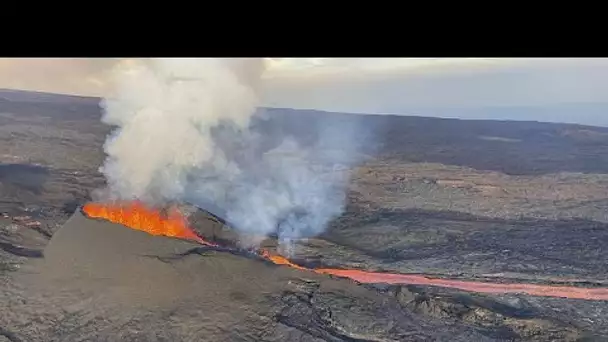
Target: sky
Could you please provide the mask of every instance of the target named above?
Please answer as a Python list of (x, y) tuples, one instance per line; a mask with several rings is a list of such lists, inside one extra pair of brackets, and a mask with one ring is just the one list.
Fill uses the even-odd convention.
[[(566, 122), (608, 126), (608, 102), (605, 96), (608, 92), (608, 58), (582, 59), (543, 58), (539, 59), (487, 58), (270, 58), (263, 82), (262, 104), (266, 106), (313, 109), (342, 112), (452, 117), (474, 119), (506, 119)], [(21, 59), (0, 59), (0, 88), (33, 90), (82, 95), (103, 96), (108, 92), (108, 72), (117, 59)]]

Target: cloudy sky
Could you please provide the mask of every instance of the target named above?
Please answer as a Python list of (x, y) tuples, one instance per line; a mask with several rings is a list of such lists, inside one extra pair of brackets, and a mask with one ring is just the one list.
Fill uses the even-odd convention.
[[(412, 115), (473, 118), (533, 120), (582, 123), (608, 126), (608, 59), (535, 59), (447, 58), (281, 58), (270, 60), (264, 83), (264, 104), (268, 106), (317, 109), (332, 111), (379, 114), (384, 113)], [(36, 90), (73, 94), (103, 96), (106, 90), (105, 74), (115, 60), (107, 59), (0, 59), (0, 88)]]

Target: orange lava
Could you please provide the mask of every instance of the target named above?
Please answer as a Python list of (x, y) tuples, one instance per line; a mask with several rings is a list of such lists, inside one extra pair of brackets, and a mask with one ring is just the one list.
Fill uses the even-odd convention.
[(320, 274), (332, 275), (351, 279), (361, 283), (377, 283), (396, 284), (427, 285), (458, 289), (473, 292), (498, 294), (513, 293), (523, 293), (536, 296), (559, 297), (576, 299), (599, 300), (608, 300), (608, 288), (588, 288), (568, 286), (557, 286), (514, 283), (516, 284), (504, 284), (484, 282), (452, 280), (447, 279), (431, 278), (419, 275), (414, 275), (370, 272), (359, 270), (351, 270), (324, 268), (309, 269), (295, 264), (282, 256), (272, 255), (266, 251), (262, 251), (262, 256), (275, 263), (281, 265), (285, 265), (299, 269), (311, 271)]
[(83, 210), (89, 217), (105, 219), (111, 222), (121, 224), (130, 228), (146, 232), (152, 235), (160, 235), (191, 240), (207, 245), (213, 245), (195, 234), (193, 230), (189, 227), (185, 218), (179, 210), (173, 207), (169, 209), (167, 215), (163, 215), (160, 211), (146, 206), (142, 202), (133, 202), (118, 204), (110, 204), (88, 203), (84, 205)]
[(264, 250), (262, 250), (261, 255), (265, 258), (271, 261), (276, 264), (281, 265), (286, 265), (297, 269), (304, 270), (310, 270), (310, 269), (300, 266), (291, 262), (286, 258), (282, 256), (278, 255), (271, 255), (268, 251)]
[[(474, 292), (487, 293), (524, 293), (530, 295), (595, 300), (608, 300), (608, 288), (587, 288), (567, 286), (556, 286), (529, 284), (504, 284), (484, 282), (466, 281), (433, 278), (417, 275), (382, 273), (369, 272), (360, 270), (350, 270), (326, 268), (311, 269), (296, 264), (281, 255), (274, 255), (265, 250), (261, 250), (260, 255), (273, 263), (320, 274), (332, 275), (340, 277), (349, 278), (361, 283), (374, 283), (428, 285), (451, 288)], [(177, 208), (169, 208), (167, 215), (163, 215), (160, 211), (150, 208), (139, 202), (132, 202), (120, 204), (108, 204), (88, 203), (82, 209), (90, 218), (100, 218), (151, 234), (192, 240), (204, 245), (213, 246), (217, 245), (206, 241), (200, 237), (189, 227), (186, 219)]]
[(608, 288), (588, 288), (568, 286), (555, 286), (517, 283), (505, 284), (483, 282), (454, 280), (434, 278), (430, 278), (419, 275), (413, 275), (369, 272), (358, 270), (322, 269), (314, 269), (313, 271), (317, 273), (328, 274), (349, 278), (362, 283), (377, 283), (400, 284), (427, 285), (451, 288), (474, 292), (485, 293), (523, 293), (536, 296), (559, 297), (577, 299), (600, 300), (608, 300)]

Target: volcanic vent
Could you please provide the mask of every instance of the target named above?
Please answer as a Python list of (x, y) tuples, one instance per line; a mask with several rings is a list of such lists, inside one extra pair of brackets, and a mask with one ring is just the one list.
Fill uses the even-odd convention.
[(204, 244), (209, 245), (209, 243), (195, 233), (189, 226), (186, 217), (175, 205), (165, 209), (155, 209), (138, 201), (128, 203), (126, 202), (111, 204), (88, 203), (81, 209), (88, 217), (107, 220), (111, 222), (120, 224), (133, 229), (143, 231), (152, 235), (160, 235), (170, 237), (181, 238), (195, 241)]
[[(262, 248), (250, 249), (243, 249), (239, 240), (243, 238), (250, 240), (255, 237), (245, 236), (242, 232), (238, 233), (227, 225), (225, 221), (212, 213), (188, 204), (181, 204), (173, 203), (159, 208), (145, 204), (139, 201), (128, 202), (124, 201), (105, 204), (92, 202), (86, 204), (81, 208), (81, 212), (85, 217), (103, 222), (108, 222), (155, 236), (161, 236), (195, 242), (203, 246), (253, 257), (258, 256), (279, 265), (287, 265), (297, 269), (307, 269), (293, 263), (283, 256), (272, 254), (269, 250)], [(276, 242), (269, 241), (271, 245), (276, 245)], [(267, 240), (276, 240), (276, 236)], [(257, 237), (258, 241), (264, 238)]]

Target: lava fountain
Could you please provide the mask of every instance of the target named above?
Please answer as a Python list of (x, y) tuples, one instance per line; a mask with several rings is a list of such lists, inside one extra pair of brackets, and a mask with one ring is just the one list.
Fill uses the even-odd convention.
[(214, 245), (200, 237), (190, 228), (184, 215), (175, 207), (170, 207), (164, 215), (161, 210), (157, 210), (147, 206), (140, 202), (134, 201), (134, 202), (109, 204), (89, 203), (84, 205), (83, 210), (86, 215), (92, 218), (104, 219), (133, 229), (138, 230), (154, 235), (159, 235), (184, 239), (195, 241), (204, 245)]
[[(454, 288), (466, 291), (485, 293), (524, 293), (529, 295), (593, 300), (608, 300), (608, 288), (588, 288), (569, 286), (556, 286), (516, 283), (507, 284), (484, 282), (455, 280), (426, 277), (422, 275), (383, 273), (356, 270), (325, 268), (309, 268), (298, 265), (280, 255), (272, 254), (266, 250), (260, 250), (258, 254), (265, 259), (275, 264), (286, 266), (305, 271), (351, 279), (361, 283), (376, 283), (425, 285)], [(170, 207), (164, 215), (161, 210), (153, 209), (140, 202), (128, 202), (130, 203), (110, 204), (88, 203), (83, 208), (84, 213), (92, 218), (102, 219), (151, 234), (186, 239), (208, 246), (218, 246), (197, 235), (189, 226), (185, 217), (176, 207)]]

